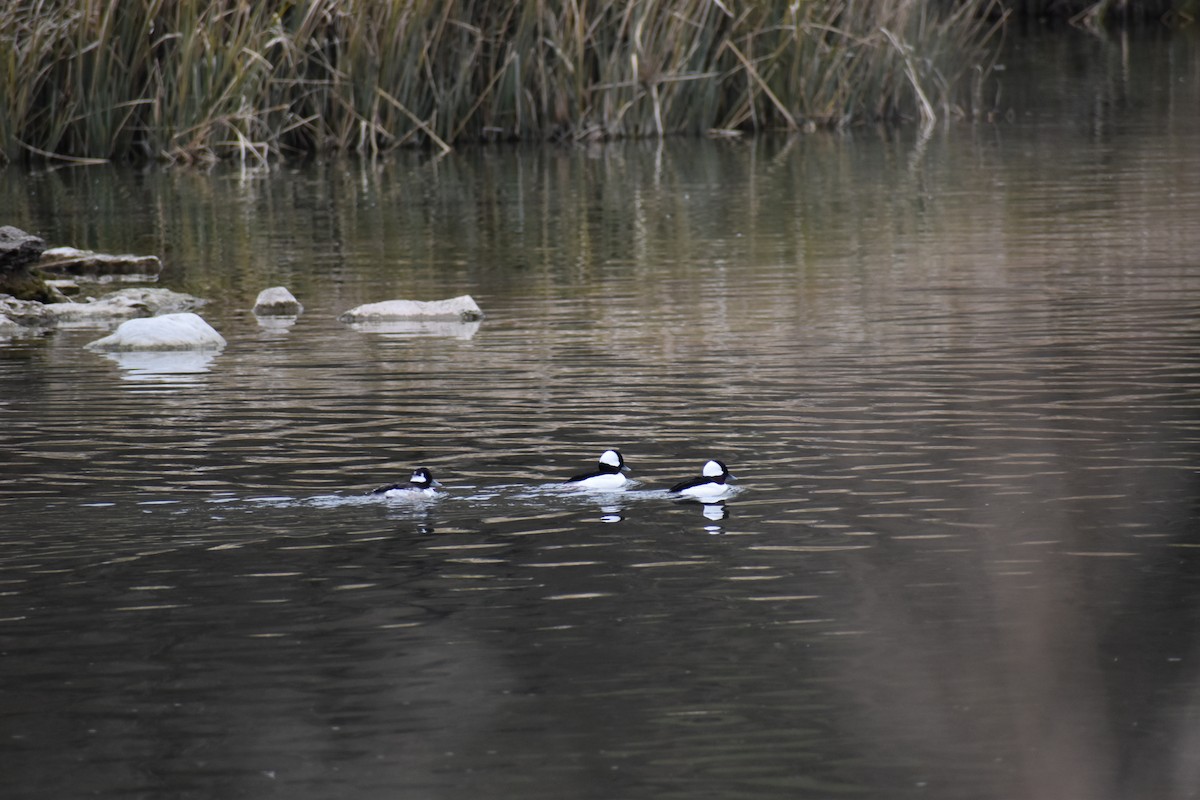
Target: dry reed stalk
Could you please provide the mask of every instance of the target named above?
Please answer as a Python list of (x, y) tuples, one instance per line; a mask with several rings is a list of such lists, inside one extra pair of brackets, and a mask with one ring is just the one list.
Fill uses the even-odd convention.
[(963, 76), (980, 77), (990, 69), (996, 30), (987, 19), (999, 0), (939, 4), (909, 0), (454, 0), (322, 0), (252, 3), (241, 0), (15, 0), (0, 10), (0, 151), (7, 159), (45, 154), (94, 159), (144, 157), (189, 162), (231, 157), (263, 164), (293, 154), (350, 151), (375, 156), (396, 147), (433, 145), (444, 152), (463, 142), (503, 139), (650, 137), (718, 131), (804, 128), (965, 115), (970, 93)]

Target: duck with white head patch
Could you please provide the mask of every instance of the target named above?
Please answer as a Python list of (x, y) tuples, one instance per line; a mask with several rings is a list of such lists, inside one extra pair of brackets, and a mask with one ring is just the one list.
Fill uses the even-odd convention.
[(701, 476), (678, 483), (669, 490), (671, 493), (707, 501), (718, 499), (729, 493), (733, 489), (727, 482), (734, 479), (723, 462), (716, 460), (709, 460), (703, 467)]
[(422, 467), (415, 470), (407, 483), (392, 484), (380, 487), (372, 491), (371, 495), (382, 495), (388, 499), (421, 498), (430, 498), (438, 496), (437, 488), (443, 485), (434, 479), (429, 469)]
[(599, 459), (597, 471), (595, 471), (574, 476), (564, 481), (568, 486), (592, 490), (599, 490), (603, 491), (621, 489), (627, 481), (625, 474), (631, 470), (626, 466), (620, 452), (614, 449), (610, 449), (603, 452)]

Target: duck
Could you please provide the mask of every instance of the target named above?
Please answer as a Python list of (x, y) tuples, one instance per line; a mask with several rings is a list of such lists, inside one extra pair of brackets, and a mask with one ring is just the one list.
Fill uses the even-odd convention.
[(600, 455), (597, 471), (580, 474), (567, 479), (564, 483), (570, 486), (592, 490), (613, 490), (622, 488), (627, 481), (626, 475), (630, 470), (626, 464), (620, 452), (614, 449), (607, 449)]
[(382, 486), (372, 491), (371, 495), (382, 495), (388, 498), (404, 498), (435, 497), (438, 493), (437, 488), (443, 485), (435, 479), (428, 468), (420, 467), (413, 471), (409, 482)]
[(701, 476), (692, 478), (678, 483), (670, 488), (670, 493), (708, 501), (723, 497), (733, 489), (727, 482), (736, 479), (729, 472), (725, 464), (718, 460), (709, 460), (703, 466)]

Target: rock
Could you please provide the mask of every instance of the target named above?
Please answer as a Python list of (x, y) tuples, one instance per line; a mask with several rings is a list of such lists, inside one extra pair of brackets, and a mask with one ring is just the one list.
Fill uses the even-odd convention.
[(45, 250), (36, 264), (37, 269), (45, 273), (70, 278), (85, 278), (93, 280), (155, 280), (163, 268), (160, 259), (155, 256), (113, 255), (67, 247), (58, 247)]
[(161, 288), (139, 288), (125, 289), (109, 293), (98, 299), (87, 302), (71, 302), (48, 304), (43, 307), (44, 315), (59, 322), (73, 322), (78, 323), (99, 322), (136, 317), (150, 317), (161, 314), (193, 310), (203, 305), (205, 301), (190, 295)]
[(19, 267), (36, 262), (46, 249), (43, 239), (12, 226), (0, 226), (0, 268)]
[(54, 296), (34, 269), (34, 264), (45, 250), (45, 244), (42, 239), (12, 226), (2, 226), (0, 230), (0, 293), (11, 295), (19, 299), (49, 302), (53, 300)]
[(339, 316), (339, 320), (346, 322), (377, 322), (393, 320), (436, 319), (454, 319), (462, 321), (469, 321), (483, 319), (483, 313), (471, 296), (464, 295), (458, 297), (437, 301), (394, 300), (361, 305), (346, 312)]
[(253, 314), (267, 316), (297, 316), (302, 312), (303, 306), (284, 286), (267, 288), (258, 294), (253, 310)]
[(132, 319), (123, 322), (113, 334), (88, 343), (85, 348), (102, 351), (221, 349), (226, 343), (223, 337), (198, 315), (186, 312), (147, 318)]

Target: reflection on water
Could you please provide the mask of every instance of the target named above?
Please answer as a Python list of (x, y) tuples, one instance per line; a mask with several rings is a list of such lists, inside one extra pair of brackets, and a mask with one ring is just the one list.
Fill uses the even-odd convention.
[(619, 503), (610, 503), (600, 506), (601, 515), (599, 518), (601, 522), (610, 523), (615, 523), (622, 522), (625, 518), (623, 515), (623, 506)]
[[(703, 509), (703, 514), (707, 519), (717, 521), (727, 519), (729, 515), (727, 506), (725, 501), (715, 501), (717, 502), (702, 503)], [(719, 526), (706, 526), (706, 530), (719, 529)]]
[(256, 321), (262, 332), (278, 335), (286, 335), (298, 320), (298, 316), (264, 315), (255, 315)]
[(387, 321), (356, 322), (347, 324), (349, 328), (356, 331), (383, 335), (390, 338), (406, 338), (422, 336), (439, 337), (447, 337), (468, 340), (475, 336), (481, 324), (479, 321), (413, 320), (391, 320)]
[[(409, 153), (388, 164), (320, 164), (262, 173), (0, 171), (12, 223), (79, 247), (168, 253), (162, 284), (209, 298), (205, 313), (230, 342), (219, 358), (187, 364), (99, 358), (81, 348), (95, 333), (68, 329), (0, 346), (0, 747), (6, 784), (23, 797), (101, 796), (414, 797), (1192, 797), (1199, 783), (1200, 425), (1199, 133), (1194, 43), (1114, 49), (1083, 92), (1072, 53), (1041, 52), (1053, 96), (1091, 96), (1085, 120), (1035, 108), (1004, 127), (955, 128), (916, 142), (909, 134), (472, 151), (434, 161)], [(466, 335), (352, 330), (335, 319), (344, 308), (389, 297), (450, 297), (467, 291), (489, 314)], [(618, 494), (564, 491), (559, 480), (606, 446), (621, 447), (640, 481)], [(742, 489), (720, 503), (677, 502), (665, 489), (713, 453), (735, 467)], [(306, 305), (284, 330), (267, 330), (247, 311), (260, 287), (284, 284)], [(365, 493), (408, 474), (427, 464), (447, 489), (435, 503), (394, 503)]]
[(172, 351), (132, 351), (103, 353), (104, 357), (114, 362), (121, 368), (123, 378), (130, 381), (159, 382), (175, 384), (195, 383), (202, 380), (199, 376), (210, 371), (211, 365), (219, 353), (212, 350), (174, 350)]

